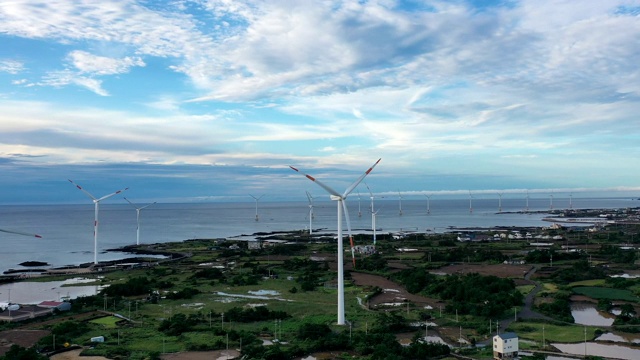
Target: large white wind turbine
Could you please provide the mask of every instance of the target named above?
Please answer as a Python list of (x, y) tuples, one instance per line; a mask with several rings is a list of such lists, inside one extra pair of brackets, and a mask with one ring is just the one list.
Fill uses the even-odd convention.
[(96, 198), (91, 194), (80, 186), (74, 183), (71, 179), (67, 180), (74, 185), (83, 192), (91, 198), (94, 204), (95, 211), (94, 222), (94, 264), (98, 264), (97, 257), (97, 248), (98, 226), (98, 221), (99, 205), (100, 201), (104, 200), (115, 195), (120, 193), (128, 189), (128, 187), (122, 190), (119, 190), (113, 193), (104, 196), (100, 198)]
[(123, 198), (132, 205), (136, 210), (137, 229), (136, 230), (137, 236), (136, 245), (139, 245), (140, 243), (140, 211), (156, 203), (156, 202), (146, 205), (142, 207), (138, 207), (133, 203), (125, 197)]
[(312, 233), (312, 221), (314, 217), (313, 206), (313, 196), (307, 191), (306, 190), (307, 199), (308, 197), (309, 207), (309, 215), (308, 213), (309, 221), (309, 235), (313, 234)]
[(34, 237), (38, 238), (42, 238), (42, 236), (35, 234), (28, 233), (16, 231), (4, 229), (0, 229), (0, 232), (22, 235)]
[(313, 177), (303, 173), (295, 167), (289, 166), (294, 170), (302, 174), (309, 179), (317, 184), (330, 194), (331, 200), (337, 201), (337, 221), (338, 243), (338, 304), (337, 325), (345, 325), (344, 302), (344, 271), (343, 254), (344, 256), (342, 229), (342, 211), (344, 210), (347, 221), (347, 225), (349, 225), (348, 216), (348, 212), (345, 200), (347, 197), (358, 185), (373, 169), (380, 161), (382, 159), (378, 159), (373, 165), (341, 194)]
[(258, 210), (258, 202), (264, 195), (264, 194), (258, 197), (256, 197), (250, 194), (250, 196), (254, 199), (256, 204), (255, 205), (255, 221), (259, 221)]

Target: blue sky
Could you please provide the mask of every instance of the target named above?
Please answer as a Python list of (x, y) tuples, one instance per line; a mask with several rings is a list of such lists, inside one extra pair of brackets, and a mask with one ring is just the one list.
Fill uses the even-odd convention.
[(550, 193), (640, 196), (640, 127), (637, 120), (640, 113), (640, 0), (546, 1), (256, 1), (198, 0), (154, 1), (0, 1), (0, 204), (84, 202), (87, 198), (66, 181), (70, 178), (98, 197), (128, 186), (127, 197), (136, 201), (254, 201), (248, 194), (265, 194), (264, 200), (306, 200), (305, 189), (318, 196), (324, 191), (287, 167), (293, 165), (341, 191), (379, 158), (383, 159), (366, 181), (376, 194), (457, 194), (502, 192), (521, 197), (526, 188), (545, 197)]

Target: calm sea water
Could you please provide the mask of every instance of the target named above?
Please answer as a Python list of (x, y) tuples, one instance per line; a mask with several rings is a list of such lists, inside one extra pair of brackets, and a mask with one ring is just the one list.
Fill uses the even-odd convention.
[[(307, 229), (309, 225), (307, 202), (260, 202), (258, 206), (259, 221), (255, 221), (255, 202), (231, 203), (156, 204), (141, 211), (140, 243), (161, 243), (197, 238), (221, 238), (253, 233)], [(56, 266), (93, 262), (93, 205), (89, 203), (76, 205), (50, 205), (0, 206), (0, 228), (41, 234), (43, 239), (0, 233), (0, 242), (3, 246), (0, 252), (0, 271), (23, 268), (17, 264), (26, 261), (41, 261)], [(469, 213), (469, 199), (443, 199), (431, 198), (427, 215), (427, 198), (410, 200), (374, 199), (377, 212), (376, 226), (381, 232), (412, 231), (427, 231), (444, 232), (453, 227), (534, 226), (549, 226), (548, 222), (541, 221), (545, 214), (498, 213), (498, 197), (494, 199), (472, 199), (473, 213)], [(116, 201), (101, 203), (99, 216), (98, 261), (118, 259), (127, 256), (120, 253), (111, 253), (104, 250), (136, 243), (136, 211), (129, 203)], [(329, 201), (320, 201), (318, 197), (314, 202), (313, 228), (329, 232), (336, 232), (336, 203)], [(371, 229), (370, 199), (363, 196), (360, 201), (355, 196), (348, 200), (352, 229), (361, 232)], [(627, 198), (597, 198), (588, 199), (572, 198), (572, 208), (622, 208), (640, 206), (640, 201)], [(502, 198), (502, 211), (513, 212), (524, 210), (527, 200)], [(528, 205), (531, 211), (549, 210), (550, 202), (548, 198), (531, 198)], [(553, 203), (555, 209), (569, 208), (569, 200), (556, 198)], [(399, 215), (401, 205), (403, 214)]]

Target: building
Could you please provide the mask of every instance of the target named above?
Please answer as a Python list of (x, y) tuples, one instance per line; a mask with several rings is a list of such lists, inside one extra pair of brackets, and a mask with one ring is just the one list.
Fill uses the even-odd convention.
[(518, 338), (516, 334), (511, 332), (506, 332), (508, 333), (499, 334), (493, 337), (493, 359), (512, 359), (517, 358), (519, 349), (518, 344)]
[(59, 311), (67, 311), (71, 310), (71, 303), (67, 302), (51, 301), (44, 301), (37, 305), (43, 308), (57, 309)]

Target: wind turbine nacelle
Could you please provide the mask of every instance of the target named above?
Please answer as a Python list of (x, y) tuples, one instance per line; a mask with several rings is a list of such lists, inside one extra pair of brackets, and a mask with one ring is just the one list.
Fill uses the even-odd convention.
[(332, 195), (330, 195), (330, 199), (334, 201), (338, 201), (344, 199), (340, 196)]

